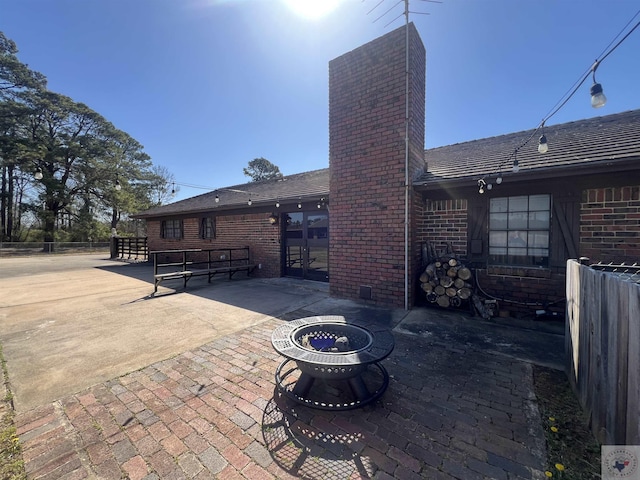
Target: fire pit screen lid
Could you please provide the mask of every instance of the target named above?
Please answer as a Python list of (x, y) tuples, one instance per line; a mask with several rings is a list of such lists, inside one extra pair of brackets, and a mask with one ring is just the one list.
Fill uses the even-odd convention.
[(387, 329), (372, 325), (358, 325), (346, 322), (345, 318), (341, 316), (318, 316), (304, 318), (291, 321), (276, 328), (272, 334), (272, 345), (277, 352), (286, 357), (298, 361), (331, 366), (360, 365), (377, 362), (387, 357), (394, 348), (394, 340), (392, 335)]
[(299, 346), (310, 350), (336, 354), (352, 353), (366, 349), (371, 346), (373, 339), (371, 335), (367, 330), (357, 326), (343, 323), (327, 322), (299, 326), (292, 331), (290, 335), (292, 341)]

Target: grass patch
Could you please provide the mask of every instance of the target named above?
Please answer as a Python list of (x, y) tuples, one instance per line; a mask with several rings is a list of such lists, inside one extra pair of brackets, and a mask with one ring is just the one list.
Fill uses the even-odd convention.
[(544, 428), (549, 459), (549, 464), (547, 468), (547, 476), (552, 479), (583, 480), (600, 479), (600, 446), (588, 428), (587, 420), (564, 372), (538, 366), (533, 366), (534, 386), (540, 410)]
[(21, 447), (14, 424), (14, 412), (12, 402), (12, 396), (8, 381), (8, 374), (1, 346), (0, 347), (0, 361), (2, 368), (2, 377), (3, 387), (0, 391), (5, 393), (0, 401), (0, 479), (27, 480), (22, 457)]

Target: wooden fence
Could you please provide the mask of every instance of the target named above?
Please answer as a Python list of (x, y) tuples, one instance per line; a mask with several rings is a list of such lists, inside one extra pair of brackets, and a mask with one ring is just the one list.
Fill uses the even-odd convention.
[(111, 237), (111, 258), (116, 258), (127, 261), (144, 262), (149, 261), (149, 252), (147, 240), (147, 237)]
[(567, 264), (566, 289), (567, 298), (566, 347), (569, 379), (589, 420), (592, 432), (601, 444), (614, 445), (640, 445), (640, 284), (610, 272), (603, 271), (569, 260)]

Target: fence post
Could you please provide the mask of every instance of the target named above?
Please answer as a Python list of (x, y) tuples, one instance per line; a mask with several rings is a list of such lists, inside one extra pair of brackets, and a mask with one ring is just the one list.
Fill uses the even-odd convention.
[(110, 258), (112, 259), (117, 258), (118, 254), (118, 238), (117, 236), (114, 236), (110, 237)]

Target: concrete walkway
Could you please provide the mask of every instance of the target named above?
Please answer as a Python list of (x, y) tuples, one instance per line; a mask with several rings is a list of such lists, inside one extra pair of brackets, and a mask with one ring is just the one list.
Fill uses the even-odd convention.
[[(532, 387), (532, 363), (560, 366), (562, 361), (562, 335), (478, 322), (469, 316), (430, 309), (400, 310), (379, 309), (328, 297), (327, 285), (286, 279), (194, 282), (186, 292), (150, 298), (152, 270), (148, 265), (125, 265), (92, 255), (19, 259), (0, 259), (0, 335), (18, 413), (16, 419), (29, 478), (64, 479), (304, 478), (313, 479), (375, 478), (512, 479), (544, 478), (545, 456), (544, 437)], [(340, 314), (348, 319), (367, 318), (393, 329), (397, 347), (385, 363), (392, 379), (388, 390), (377, 404), (346, 412), (323, 412), (289, 403), (274, 392), (274, 373), (281, 359), (270, 346), (271, 331), (284, 321), (317, 314)]]

